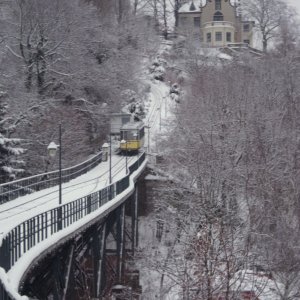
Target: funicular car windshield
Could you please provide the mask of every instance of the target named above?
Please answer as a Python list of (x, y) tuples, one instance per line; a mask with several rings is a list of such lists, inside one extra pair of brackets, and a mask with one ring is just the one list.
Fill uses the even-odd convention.
[(121, 140), (134, 140), (138, 139), (138, 134), (137, 130), (133, 130), (129, 131), (122, 131), (121, 134)]

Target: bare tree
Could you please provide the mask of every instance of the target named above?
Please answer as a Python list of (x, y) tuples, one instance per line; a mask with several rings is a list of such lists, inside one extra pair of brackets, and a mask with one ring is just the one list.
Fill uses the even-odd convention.
[[(296, 58), (297, 50), (287, 50), (288, 56), (267, 56), (259, 60), (247, 56), (225, 63), (217, 62), (216, 57), (211, 61), (202, 56), (188, 55), (187, 71), (190, 76), (185, 85), (185, 96), (176, 109), (176, 127), (164, 145), (168, 145), (166, 153), (167, 168), (172, 175), (195, 192), (196, 197), (191, 195), (178, 197), (182, 206), (169, 203), (168, 208), (175, 206), (178, 209), (174, 215), (193, 216), (193, 208), (202, 219), (192, 218), (191, 226), (182, 232), (193, 232), (186, 241), (194, 246), (194, 257), (189, 262), (168, 260), (172, 280), (182, 287), (193, 290), (193, 285), (197, 277), (185, 270), (196, 269), (199, 280), (196, 285), (202, 287), (201, 299), (209, 299), (221, 290), (227, 299), (234, 299), (234, 293), (238, 289), (233, 284), (238, 269), (253, 268), (255, 264), (265, 271), (265, 276), (273, 275), (278, 285), (278, 293), (282, 299), (291, 299), (298, 296), (296, 285), (298, 281), (298, 269), (283, 269), (284, 263), (290, 258), (289, 266), (298, 266), (298, 257), (294, 252), (298, 245), (295, 238), (282, 231), (283, 225), (290, 223), (290, 227), (285, 229), (287, 233), (292, 230), (299, 234), (299, 190), (298, 166), (299, 162), (299, 111), (297, 98), (300, 94), (299, 88), (296, 82), (299, 77), (299, 64)], [(183, 209), (184, 205), (191, 205), (189, 210)], [(275, 262), (277, 256), (277, 265), (270, 265), (270, 261)], [(254, 259), (248, 256), (249, 252), (253, 254)], [(168, 192), (166, 198), (173, 199)], [(241, 235), (245, 236), (246, 240), (240, 239)], [(273, 251), (275, 257), (268, 256)], [(281, 240), (284, 235), (286, 244)], [(188, 284), (183, 278), (189, 278)], [(223, 280), (213, 281), (217, 278)], [(193, 263), (199, 261), (199, 265)]]
[(57, 1), (53, 4), (48, 1), (33, 1), (16, 1), (15, 14), (19, 21), (16, 30), (16, 34), (11, 44), (7, 46), (11, 53), (17, 57), (21, 58), (26, 66), (26, 86), (29, 91), (33, 83), (33, 77), (36, 77), (36, 84), (40, 92), (45, 85), (45, 75), (55, 64), (60, 57), (60, 49), (68, 35), (70, 19), (66, 13), (69, 5), (65, 2)]
[[(5, 86), (10, 102), (8, 114), (11, 124), (15, 125), (15, 134), (28, 140), (26, 157), (32, 172), (44, 171), (45, 145), (53, 136), (55, 132), (53, 128), (59, 121), (63, 123), (63, 132), (69, 131), (64, 137), (69, 146), (74, 139), (81, 141), (78, 149), (64, 147), (71, 154), (65, 157), (64, 165), (80, 161), (100, 147), (106, 137), (107, 127), (107, 114), (112, 111), (119, 111), (123, 105), (122, 92), (128, 88), (140, 94), (144, 84), (139, 75), (143, 66), (138, 62), (156, 48), (156, 40), (154, 31), (141, 15), (133, 16), (128, 1), (121, 1), (121, 7), (119, 1), (66, 1), (31, 0), (5, 2), (6, 18), (0, 20), (0, 36), (4, 37), (0, 45), (0, 85)], [(44, 123), (40, 124), (41, 117)], [(81, 121), (73, 123), (77, 119)], [(37, 158), (34, 162), (33, 157)]]
[(179, 17), (179, 13), (178, 15), (180, 7), (181, 3), (180, 5), (180, 0), (169, 0), (170, 5), (172, 8), (174, 15), (175, 24), (174, 22), (175, 28), (178, 26)]
[(285, 56), (290, 55), (294, 55), (297, 50), (297, 43), (299, 42), (298, 35), (299, 25), (294, 11), (290, 9), (288, 9), (286, 13), (282, 18), (280, 22), (279, 30), (276, 40), (275, 48), (279, 53), (281, 55)]
[(169, 12), (167, 8), (167, 0), (159, 0), (161, 1), (162, 11), (163, 28), (163, 35), (166, 40), (168, 37), (168, 16)]
[(264, 52), (266, 52), (268, 47), (269, 41), (275, 37), (282, 18), (286, 13), (287, 7), (285, 3), (280, 0), (253, 0), (249, 1), (244, 1), (243, 7), (245, 11), (248, 18), (253, 19), (256, 23), (261, 34), (262, 38), (262, 47)]

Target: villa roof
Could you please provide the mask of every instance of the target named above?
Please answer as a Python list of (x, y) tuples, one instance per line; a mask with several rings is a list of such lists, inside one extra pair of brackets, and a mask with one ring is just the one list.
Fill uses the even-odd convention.
[(192, 0), (182, 5), (179, 10), (179, 13), (199, 13), (201, 11), (200, 6), (200, 0)]

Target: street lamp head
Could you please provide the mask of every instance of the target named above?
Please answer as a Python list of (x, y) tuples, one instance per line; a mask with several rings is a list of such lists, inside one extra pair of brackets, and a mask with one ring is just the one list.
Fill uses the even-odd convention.
[(55, 142), (52, 142), (48, 145), (47, 150), (48, 148), (48, 153), (50, 157), (55, 157), (57, 150), (59, 146), (60, 145), (55, 144)]
[(104, 143), (102, 146), (102, 149), (109, 149), (109, 144), (108, 143)]

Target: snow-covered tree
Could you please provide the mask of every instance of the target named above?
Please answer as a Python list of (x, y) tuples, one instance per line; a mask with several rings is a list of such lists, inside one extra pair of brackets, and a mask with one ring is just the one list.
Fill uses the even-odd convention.
[[(0, 1), (5, 11), (5, 18), (0, 18), (0, 83), (8, 92), (10, 96), (8, 116), (19, 120), (14, 135), (24, 137), (28, 142), (25, 158), (29, 163), (28, 173), (44, 172), (46, 157), (45, 148), (55, 136), (56, 128), (55, 124), (62, 122), (66, 155), (63, 160), (64, 166), (83, 160), (101, 146), (108, 129), (108, 113), (121, 111), (122, 103), (122, 91), (129, 89), (139, 94), (144, 83), (141, 75), (143, 66), (140, 62), (157, 49), (157, 40), (151, 21), (142, 14), (133, 15), (128, 1), (110, 0), (99, 0), (51, 1), (47, 0), (37, 1)], [(77, 147), (68, 147), (75, 140), (80, 141)]]
[[(300, 226), (298, 198), (300, 194), (299, 169), (299, 101), (300, 91), (297, 83), (300, 67), (297, 57), (298, 50), (294, 48), (291, 52), (287, 46), (288, 55), (265, 56), (258, 60), (250, 56), (242, 55), (225, 63), (217, 62), (215, 55), (212, 60), (206, 59), (204, 50), (199, 56), (199, 51), (189, 55), (185, 65), (186, 77), (183, 85), (184, 95), (180, 104), (176, 106), (176, 125), (165, 145), (167, 146), (165, 158), (168, 166), (164, 166), (182, 185), (178, 184), (169, 191), (163, 191), (159, 201), (164, 200), (165, 210), (162, 220), (171, 220), (179, 217), (185, 225), (183, 232), (192, 233), (190, 237), (176, 242), (181, 254), (177, 255), (176, 251), (162, 260), (160, 264), (163, 274), (168, 275), (174, 285), (187, 288), (194, 292), (194, 286), (200, 286), (201, 299), (210, 299), (220, 290), (228, 299), (235, 299), (230, 291), (238, 289), (232, 283), (239, 269), (253, 268), (255, 264), (278, 279), (278, 293), (284, 299), (292, 299), (299, 291), (294, 288), (299, 279), (299, 258), (294, 251), (299, 247), (298, 241), (287, 233), (292, 230), (298, 235)], [(177, 204), (172, 201), (172, 192), (176, 192)], [(171, 232), (176, 239), (176, 224)], [(192, 259), (186, 249), (193, 250)], [(190, 210), (184, 210), (185, 204)]]
[(285, 15), (283, 15), (280, 21), (280, 25), (278, 30), (278, 34), (275, 43), (275, 48), (278, 52), (280, 55), (287, 56), (292, 56), (296, 54), (297, 50), (297, 44), (299, 44), (299, 37), (298, 33), (299, 27), (298, 21), (296, 17), (295, 11), (294, 11), (289, 8), (287, 10)]
[(7, 137), (10, 129), (5, 126), (6, 122), (6, 116), (7, 104), (3, 100), (4, 94), (0, 94), (0, 182), (3, 183), (16, 178), (16, 176), (24, 171), (21, 167), (23, 165), (23, 161), (19, 160), (18, 157), (20, 154), (24, 153), (24, 149), (16, 146), (20, 145), (21, 140), (17, 138), (13, 138)]
[(264, 52), (266, 52), (270, 40), (275, 38), (277, 34), (278, 27), (280, 26), (281, 20), (287, 13), (287, 5), (283, 1), (279, 0), (245, 0), (243, 4), (244, 9), (248, 18), (255, 21), (257, 27), (262, 37), (262, 47)]

